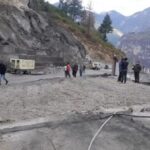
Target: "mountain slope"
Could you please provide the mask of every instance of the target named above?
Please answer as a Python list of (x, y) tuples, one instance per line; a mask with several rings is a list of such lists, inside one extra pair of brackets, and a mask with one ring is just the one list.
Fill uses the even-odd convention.
[[(114, 11), (106, 12), (110, 15), (112, 22), (112, 26), (117, 29), (125, 33), (132, 32), (140, 32), (146, 30), (148, 28), (150, 28), (150, 20), (147, 18), (150, 18), (150, 8), (148, 8), (144, 10), (136, 13), (130, 16), (124, 16), (118, 12)], [(100, 25), (103, 20), (105, 15), (106, 15), (106, 13), (103, 13), (99, 14), (95, 14), (96, 20), (96, 24), (99, 24)]]
[(140, 32), (146, 30), (148, 28), (150, 28), (150, 19), (149, 21), (150, 15), (150, 8), (148, 8), (140, 12), (138, 12), (126, 18), (126, 19), (122, 25), (120, 27), (121, 30), (126, 33), (131, 32)]
[(96, 36), (87, 36), (84, 28), (74, 23), (61, 12), (57, 9), (50, 5), (43, 3), (41, 4), (42, 0), (15, 0), (11, 1), (6, 1), (5, 2), (0, 1), (0, 48), (1, 46), (0, 55), (0, 59), (8, 62), (10, 58), (21, 58), (36, 59), (36, 66), (46, 66), (51, 64), (58, 65), (62, 65), (67, 62), (73, 63), (78, 62), (78, 63), (83, 62), (87, 54), (94, 59), (102, 59), (108, 61), (112, 60), (112, 55), (115, 54), (121, 55), (122, 53), (118, 50), (114, 48), (110, 45), (104, 43)]
[(116, 11), (111, 11), (107, 12), (104, 12), (99, 14), (95, 13), (96, 26), (99, 27), (103, 21), (103, 20), (107, 13), (108, 13), (112, 21), (112, 26), (119, 30), (121, 30), (121, 28), (120, 28), (122, 24), (123, 24), (126, 19), (126, 17), (118, 12)]
[(127, 34), (122, 37), (119, 44), (119, 48), (121, 48), (128, 56), (133, 63), (137, 63), (135, 62), (140, 61), (140, 63), (146, 67), (149, 67), (150, 65), (150, 30), (145, 31), (147, 32), (131, 33)]
[(17, 7), (12, 4), (16, 3), (6, 4), (5, 5), (0, 3), (0, 35), (1, 59), (8, 61), (10, 57), (28, 58), (35, 59), (38, 65), (59, 64), (64, 63), (68, 61), (72, 62), (76, 62), (85, 58), (86, 51), (83, 45), (69, 32), (57, 24), (46, 14), (46, 16), (40, 14), (24, 5), (22, 5), (26, 7)]
[(101, 13), (99, 14), (95, 13), (95, 19), (96, 21), (95, 26), (98, 28), (101, 24), (102, 23), (104, 18), (107, 13), (108, 13), (112, 21), (112, 25), (114, 29), (114, 31), (112, 33), (108, 34), (108, 39), (113, 45), (117, 45), (118, 42), (121, 36), (123, 35), (121, 25), (122, 27), (122, 23), (123, 25), (126, 19), (127, 18), (123, 15), (115, 11), (108, 11), (110, 12)]
[[(106, 12), (110, 15), (112, 22), (112, 26), (113, 26), (115, 30), (119, 30), (122, 34), (121, 36), (118, 34), (117, 35), (114, 31), (113, 33), (108, 35), (108, 40), (116, 46), (118, 46), (117, 45), (122, 35), (125, 34), (132, 32), (142, 32), (150, 28), (150, 20), (147, 18), (150, 18), (150, 8), (148, 8), (144, 10), (136, 13), (132, 15), (127, 17), (115, 11)], [(96, 18), (96, 26), (99, 26), (103, 20), (106, 13), (102, 13), (100, 14), (95, 14)]]

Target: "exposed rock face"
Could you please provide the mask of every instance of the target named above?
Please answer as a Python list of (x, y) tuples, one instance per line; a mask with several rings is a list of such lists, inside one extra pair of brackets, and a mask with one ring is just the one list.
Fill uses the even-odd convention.
[(0, 4), (11, 5), (15, 6), (20, 7), (22, 6), (27, 7), (27, 6), (29, 2), (29, 0), (0, 0)]
[(35, 59), (37, 65), (56, 64), (62, 64), (67, 61), (72, 62), (79, 62), (85, 57), (86, 51), (84, 47), (71, 33), (67, 31), (63, 28), (54, 23), (50, 16), (47, 15), (49, 14), (41, 15), (35, 11), (31, 9), (24, 7), (18, 8), (13, 4), (17, 4), (17, 6), (27, 6), (28, 0), (13, 0), (10, 2), (9, 0), (5, 1), (5, 4), (0, 0), (0, 59), (7, 61), (9, 61), (9, 58), (14, 57)]
[(133, 63), (137, 63), (135, 62), (140, 61), (142, 65), (146, 66), (144, 67), (149, 67), (150, 65), (150, 31), (146, 31), (148, 32), (131, 33), (123, 36), (120, 41), (119, 45), (119, 49), (120, 47), (128, 56)]

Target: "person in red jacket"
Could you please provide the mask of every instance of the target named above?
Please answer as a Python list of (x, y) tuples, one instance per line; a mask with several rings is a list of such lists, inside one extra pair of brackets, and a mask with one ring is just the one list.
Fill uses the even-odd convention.
[(66, 68), (66, 77), (70, 77), (69, 78), (71, 77), (70, 73), (71, 69), (71, 67), (69, 63), (67, 63)]

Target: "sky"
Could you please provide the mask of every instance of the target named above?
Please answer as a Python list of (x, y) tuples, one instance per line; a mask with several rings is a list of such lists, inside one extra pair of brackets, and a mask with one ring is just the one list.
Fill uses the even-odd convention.
[[(110, 11), (111, 10), (115, 10), (126, 16), (128, 16), (134, 14), (136, 12), (144, 10), (146, 8), (150, 7), (150, 0), (91, 0), (92, 4), (92, 7), (94, 11), (98, 13)], [(89, 3), (90, 0), (82, 0), (84, 6), (86, 7)], [(48, 1), (52, 4), (59, 1), (60, 0), (45, 0)]]

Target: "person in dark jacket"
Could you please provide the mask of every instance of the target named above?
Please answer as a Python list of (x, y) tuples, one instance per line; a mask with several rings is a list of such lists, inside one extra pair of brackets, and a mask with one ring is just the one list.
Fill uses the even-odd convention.
[(128, 59), (126, 58), (124, 58), (121, 65), (122, 72), (122, 76), (121, 81), (122, 83), (126, 83), (127, 79), (128, 63)]
[(138, 63), (134, 65), (133, 68), (135, 80), (136, 83), (139, 83), (140, 77), (139, 75), (142, 68), (140, 64)]
[(122, 78), (122, 66), (123, 58), (122, 58), (119, 63), (119, 72), (118, 81), (121, 82)]
[(72, 69), (72, 73), (73, 77), (77, 77), (76, 76), (78, 70), (78, 66), (79, 65), (75, 64)]
[(83, 72), (84, 71), (83, 68), (84, 70), (83, 66), (81, 63), (79, 66), (79, 73), (81, 78), (83, 74)]
[(1, 86), (1, 81), (2, 79), (5, 80), (7, 86), (8, 83), (8, 81), (5, 77), (5, 74), (7, 69), (5, 64), (1, 63), (0, 64), (0, 84)]

